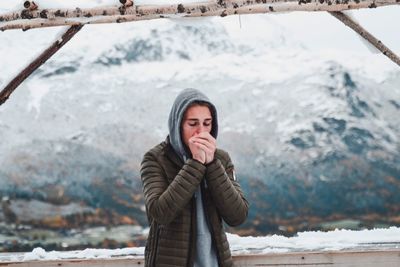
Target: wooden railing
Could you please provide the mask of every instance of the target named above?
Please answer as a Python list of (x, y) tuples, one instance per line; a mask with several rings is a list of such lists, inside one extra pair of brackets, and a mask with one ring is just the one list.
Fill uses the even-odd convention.
[[(400, 267), (400, 246), (398, 244), (393, 246), (395, 248), (387, 248), (379, 249), (380, 245), (377, 245), (375, 250), (356, 250), (356, 249), (341, 251), (320, 251), (298, 252), (272, 253), (263, 253), (251, 254), (237, 253), (233, 255), (234, 265), (238, 267), (275, 266), (294, 266), (343, 267), (380, 267)], [(65, 266), (116, 267), (135, 267), (144, 266), (144, 260), (143, 255), (129, 256), (101, 259), (76, 259), (21, 261), (4, 260), (0, 261), (0, 266), (19, 267), (36, 267)]]

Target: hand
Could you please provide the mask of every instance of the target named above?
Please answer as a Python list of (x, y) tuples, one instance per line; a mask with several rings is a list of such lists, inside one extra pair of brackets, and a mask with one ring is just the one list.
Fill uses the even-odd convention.
[(206, 155), (205, 151), (200, 148), (198, 144), (195, 143), (195, 138), (193, 137), (191, 137), (188, 141), (189, 148), (191, 152), (192, 156), (192, 158), (204, 164), (206, 163)]
[(216, 148), (216, 141), (214, 137), (210, 135), (211, 134), (207, 132), (203, 132), (193, 136), (189, 139), (189, 147), (192, 153), (194, 159), (198, 160), (204, 164), (211, 163), (209, 162), (213, 161)]

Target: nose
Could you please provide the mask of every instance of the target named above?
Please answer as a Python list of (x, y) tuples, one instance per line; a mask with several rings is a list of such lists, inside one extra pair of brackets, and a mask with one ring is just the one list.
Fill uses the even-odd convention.
[(202, 125), (199, 125), (196, 130), (195, 133), (198, 134), (206, 131), (206, 127)]

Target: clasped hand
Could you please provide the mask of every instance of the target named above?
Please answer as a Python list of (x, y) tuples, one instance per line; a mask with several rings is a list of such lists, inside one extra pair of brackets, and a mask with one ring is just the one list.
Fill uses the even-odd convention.
[(210, 163), (214, 159), (214, 155), (216, 148), (216, 141), (215, 139), (210, 133), (206, 132), (202, 132), (193, 136), (188, 140), (189, 148), (192, 154), (193, 159), (195, 159), (204, 164)]

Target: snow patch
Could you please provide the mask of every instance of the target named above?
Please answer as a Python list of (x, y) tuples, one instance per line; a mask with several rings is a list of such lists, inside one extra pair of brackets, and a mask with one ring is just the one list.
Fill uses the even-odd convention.
[(46, 252), (43, 248), (40, 247), (33, 249), (33, 252), (25, 253), (21, 261), (49, 260), (74, 259), (105, 259), (115, 257), (142, 255), (144, 254), (144, 247), (132, 248), (110, 249), (94, 249), (88, 248), (84, 250), (80, 251), (74, 251), (64, 252), (54, 251)]
[(397, 248), (400, 248), (400, 228), (396, 227), (391, 227), (387, 229), (378, 229), (357, 231), (347, 230), (338, 230), (327, 232), (302, 232), (293, 237), (288, 237), (276, 235), (261, 237), (241, 237), (236, 235), (230, 234), (227, 235), (231, 248), (235, 254), (252, 253), (256, 251), (263, 253), (278, 252), (303, 251), (335, 251), (362, 247), (379, 248), (380, 244), (389, 243), (397, 244)]
[[(386, 229), (378, 229), (357, 231), (349, 230), (338, 230), (327, 232), (302, 232), (293, 237), (287, 237), (278, 235), (259, 237), (241, 237), (237, 235), (227, 233), (228, 240), (232, 251), (234, 255), (254, 253), (259, 253), (263, 254), (272, 253), (282, 253), (296, 251), (333, 251), (355, 249), (363, 248), (369, 250), (380, 249), (390, 244), (391, 248), (400, 248), (400, 228), (396, 227), (391, 227)], [(43, 248), (37, 247), (31, 252), (23, 254), (20, 258), (14, 255), (10, 255), (6, 258), (0, 256), (0, 262), (9, 261), (24, 261), (47, 260), (74, 259), (105, 259), (115, 257), (123, 257), (144, 256), (144, 247), (113, 249), (94, 249), (88, 248), (81, 251), (70, 251), (62, 252), (54, 251), (46, 252)]]

